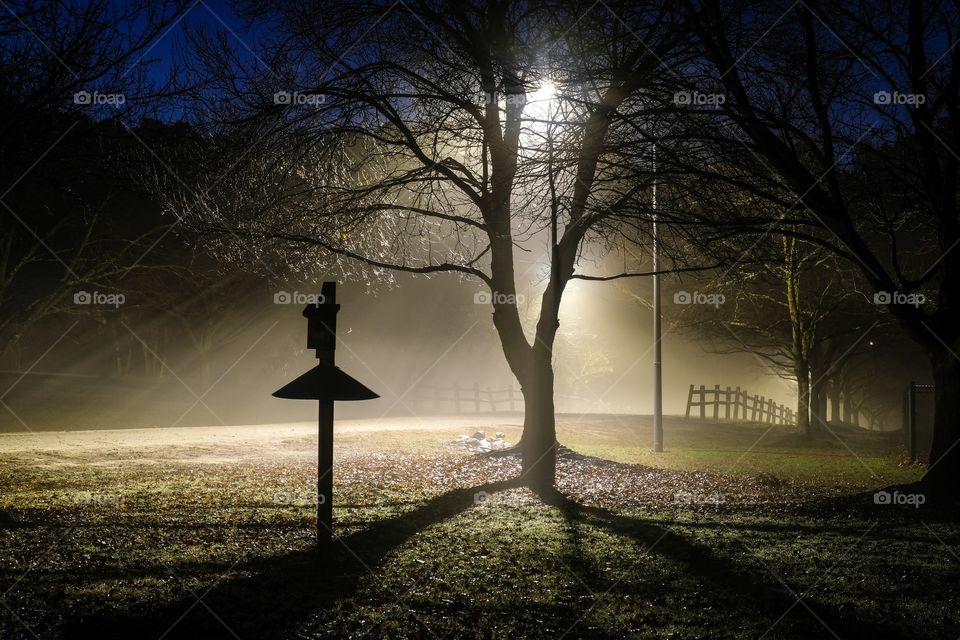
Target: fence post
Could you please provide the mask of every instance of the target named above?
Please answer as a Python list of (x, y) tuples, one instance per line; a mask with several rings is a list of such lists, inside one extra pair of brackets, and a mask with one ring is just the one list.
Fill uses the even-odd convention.
[(719, 414), (720, 392), (720, 385), (716, 383), (713, 392), (713, 398), (714, 402), (713, 407), (713, 420), (718, 423), (719, 420)]
[(916, 413), (916, 406), (915, 383), (911, 379), (908, 389), (908, 430), (907, 435), (908, 439), (907, 443), (908, 447), (908, 451), (911, 462), (916, 462), (916, 439), (915, 435)]
[(699, 407), (700, 411), (700, 420), (705, 420), (706, 398), (705, 385), (700, 385), (699, 389), (700, 397), (700, 403)]
[(495, 414), (496, 410), (496, 404), (494, 394), (490, 387), (488, 385), (487, 389), (487, 393), (489, 401), (490, 407), (490, 411)]
[(515, 412), (514, 392), (514, 388), (511, 384), (507, 387), (507, 391), (509, 395), (509, 407), (511, 412)]
[(725, 392), (725, 401), (724, 405), (725, 407), (725, 412), (724, 419), (729, 421), (730, 417), (730, 402), (731, 388), (727, 385)]
[(475, 382), (473, 385), (474, 402), (475, 408), (475, 413), (481, 413), (481, 404), (479, 383)]
[(754, 394), (753, 399), (753, 403), (751, 417), (751, 422), (757, 422), (757, 416), (759, 399), (758, 395)]

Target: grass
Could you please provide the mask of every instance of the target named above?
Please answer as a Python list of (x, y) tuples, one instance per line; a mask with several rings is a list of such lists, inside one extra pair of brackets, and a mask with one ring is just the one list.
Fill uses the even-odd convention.
[[(342, 544), (324, 558), (314, 552), (315, 439), (293, 437), (270, 444), (258, 440), (218, 446), (186, 441), (174, 448), (144, 445), (125, 449), (100, 446), (41, 456), (34, 447), (4, 448), (0, 468), (3, 508), (15, 521), (0, 528), (0, 637), (5, 638), (377, 638), (681, 638), (958, 637), (959, 528), (927, 511), (874, 504), (868, 489), (918, 478), (920, 468), (900, 464), (889, 440), (843, 432), (843, 454), (823, 439), (788, 453), (791, 434), (757, 428), (669, 423), (668, 454), (654, 457), (607, 416), (560, 424), (560, 437), (576, 451), (636, 465), (566, 457), (557, 471), (566, 500), (545, 500), (506, 481), (518, 471), (516, 459), (475, 459), (451, 444), (456, 433), (444, 429), (347, 433), (338, 436), (335, 515)], [(640, 441), (647, 426), (627, 421)]]

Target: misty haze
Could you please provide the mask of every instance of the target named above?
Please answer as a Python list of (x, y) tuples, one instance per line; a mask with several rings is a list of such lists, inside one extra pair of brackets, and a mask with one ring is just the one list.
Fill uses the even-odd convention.
[(960, 638), (960, 498), (960, 7), (944, 0), (839, 4), (705, 0), (620, 2), (469, 0), (270, 2), (259, 0), (0, 0), (0, 639), (371, 638)]

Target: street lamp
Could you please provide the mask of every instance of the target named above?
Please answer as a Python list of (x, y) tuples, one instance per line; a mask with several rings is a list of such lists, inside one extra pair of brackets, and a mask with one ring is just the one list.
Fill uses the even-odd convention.
[(654, 452), (663, 452), (662, 399), (662, 365), (661, 342), (661, 304), (659, 267), (660, 269), (657, 221), (657, 204), (656, 159), (655, 146), (652, 147), (653, 159), (654, 181), (652, 187), (652, 198), (653, 220), (652, 232), (653, 250), (653, 271), (654, 343), (654, 385), (653, 414)]

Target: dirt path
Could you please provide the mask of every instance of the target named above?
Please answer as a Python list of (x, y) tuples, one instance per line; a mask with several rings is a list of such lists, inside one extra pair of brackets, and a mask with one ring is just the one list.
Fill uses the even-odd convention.
[[(24, 453), (55, 453), (68, 456), (85, 453), (93, 453), (99, 450), (138, 449), (157, 447), (223, 447), (227, 449), (242, 447), (253, 449), (260, 446), (273, 447), (291, 440), (312, 438), (316, 433), (317, 425), (313, 422), (251, 425), (128, 429), (61, 431), (14, 434), (0, 434), (0, 455)], [(494, 417), (482, 415), (466, 416), (461, 415), (347, 420), (337, 421), (334, 433), (341, 434), (389, 431), (444, 430), (464, 431), (476, 428), (492, 429), (502, 426), (518, 426), (522, 423), (519, 415), (498, 415)]]

